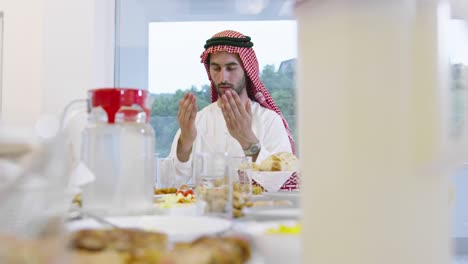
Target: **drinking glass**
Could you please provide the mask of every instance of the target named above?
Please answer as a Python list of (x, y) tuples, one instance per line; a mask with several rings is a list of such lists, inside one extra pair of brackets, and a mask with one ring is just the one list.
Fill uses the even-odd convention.
[(175, 187), (176, 183), (175, 178), (175, 169), (173, 160), (170, 158), (166, 158), (160, 157), (160, 154), (155, 154), (155, 168), (154, 175), (153, 179), (154, 187), (159, 189), (162, 188), (168, 188)]
[(202, 215), (219, 217), (228, 219), (232, 219), (232, 183), (231, 178), (227, 170), (228, 155), (225, 153), (214, 152), (214, 153), (203, 152), (201, 153), (195, 153), (193, 161), (193, 178), (195, 181), (196, 202), (197, 214)]
[(154, 166), (153, 179), (152, 177), (153, 183), (153, 187), (156, 188), (161, 188), (160, 186), (161, 182), (160, 177), (161, 177), (160, 168), (160, 155), (159, 153), (155, 153), (154, 156)]
[(244, 216), (243, 209), (249, 202), (252, 194), (251, 163), (251, 158), (244, 156), (229, 156), (227, 164), (228, 174), (232, 182), (233, 194), (232, 198), (233, 210), (233, 218)]
[(252, 194), (252, 174), (251, 157), (241, 156), (228, 156), (228, 172), (232, 180), (233, 188), (234, 195), (240, 195), (244, 198), (249, 198)]

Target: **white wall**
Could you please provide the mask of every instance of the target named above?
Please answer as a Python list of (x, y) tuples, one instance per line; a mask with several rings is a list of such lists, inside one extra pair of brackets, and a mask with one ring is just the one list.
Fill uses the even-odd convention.
[(114, 0), (109, 0), (0, 0), (0, 11), (4, 12), (3, 86), (1, 110), (1, 116), (4, 121), (19, 125), (33, 125), (40, 115), (46, 113), (59, 115), (64, 106), (71, 100), (78, 98), (85, 98), (87, 89), (102, 86), (111, 86), (113, 82), (113, 46)]

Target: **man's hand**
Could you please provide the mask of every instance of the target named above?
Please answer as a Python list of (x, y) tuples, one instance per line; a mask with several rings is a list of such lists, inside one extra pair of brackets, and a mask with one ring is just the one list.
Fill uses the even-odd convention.
[(184, 162), (188, 161), (192, 148), (192, 146), (196, 138), (197, 134), (197, 130), (195, 124), (195, 120), (198, 109), (196, 103), (196, 96), (188, 92), (179, 102), (178, 119), (179, 126), (181, 130), (180, 136), (178, 140), (177, 149), (177, 156), (180, 161)]
[(228, 90), (221, 98), (222, 102), (221, 107), (226, 124), (229, 132), (231, 136), (235, 138), (241, 145), (242, 149), (246, 149), (252, 144), (258, 142), (258, 140), (252, 130), (252, 114), (251, 109), (250, 100), (246, 100), (245, 104), (242, 103), (240, 97), (236, 92), (232, 92)]

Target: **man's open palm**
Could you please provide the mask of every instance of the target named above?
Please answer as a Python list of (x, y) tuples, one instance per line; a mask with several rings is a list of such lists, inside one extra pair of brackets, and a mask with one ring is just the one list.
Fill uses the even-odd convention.
[(197, 134), (197, 130), (195, 125), (195, 121), (198, 108), (196, 102), (196, 96), (188, 92), (179, 102), (179, 108), (177, 117), (181, 132), (180, 138), (181, 142), (185, 145), (192, 145), (196, 138)]

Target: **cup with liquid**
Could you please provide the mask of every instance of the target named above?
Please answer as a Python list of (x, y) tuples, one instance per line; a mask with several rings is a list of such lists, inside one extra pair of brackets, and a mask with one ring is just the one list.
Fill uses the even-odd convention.
[(226, 153), (214, 152), (202, 152), (200, 153), (195, 153), (193, 160), (193, 178), (195, 182), (195, 189), (197, 214), (201, 215), (218, 217), (228, 219), (232, 219), (232, 181), (229, 173), (228, 172), (228, 156)]
[(248, 205), (251, 198), (252, 192), (252, 166), (251, 157), (241, 156), (229, 156), (227, 159), (227, 168), (228, 174), (232, 182), (233, 195), (232, 199), (233, 209), (233, 218), (244, 216), (243, 208)]
[(228, 172), (231, 178), (234, 192), (237, 192), (246, 198), (250, 198), (252, 194), (252, 168), (251, 163), (252, 165), (251, 157), (241, 156), (230, 156), (226, 159), (228, 160), (227, 165)]

